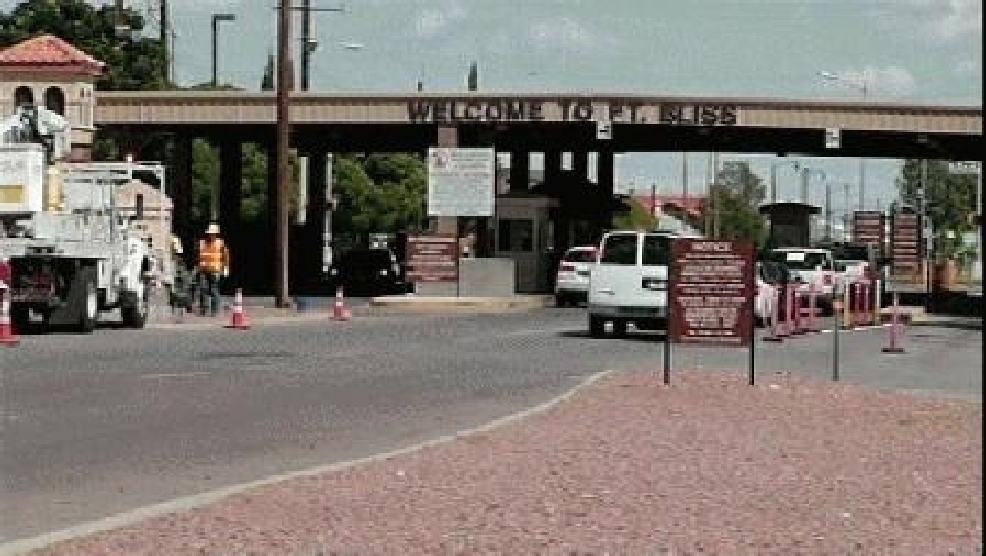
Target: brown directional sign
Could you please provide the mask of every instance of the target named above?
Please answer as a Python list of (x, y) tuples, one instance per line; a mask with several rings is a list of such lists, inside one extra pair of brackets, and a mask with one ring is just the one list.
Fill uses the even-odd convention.
[(407, 242), (407, 278), (413, 282), (456, 282), (458, 278), (458, 242), (455, 236), (449, 235), (431, 235), (427, 236), (409, 236)]
[(892, 218), (891, 243), (892, 266), (895, 273), (912, 272), (918, 267), (922, 252), (922, 233), (920, 217), (916, 214), (899, 212), (894, 214)]
[(699, 239), (678, 239), (673, 242), (671, 276), (670, 335), (672, 342), (704, 345), (746, 346), (752, 342), (753, 331), (752, 300), (755, 293), (754, 275), (755, 253), (753, 245), (748, 242)]
[(883, 211), (872, 211), (858, 210), (853, 213), (853, 243), (862, 244), (874, 243), (882, 247), (885, 236), (885, 224)]

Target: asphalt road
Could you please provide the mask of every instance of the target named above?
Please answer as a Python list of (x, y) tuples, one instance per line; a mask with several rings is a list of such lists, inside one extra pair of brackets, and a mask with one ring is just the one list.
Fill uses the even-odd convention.
[[(473, 426), (535, 404), (564, 391), (589, 374), (606, 369), (650, 369), (660, 381), (664, 348), (653, 334), (595, 340), (586, 336), (584, 312), (577, 309), (549, 309), (529, 314), (440, 317), (366, 317), (343, 323), (327, 321), (256, 327), (246, 331), (216, 329), (135, 331), (103, 328), (91, 336), (59, 335), (22, 338), (21, 347), (0, 350), (2, 413), (0, 543), (74, 525), (144, 505), (272, 475), (389, 450)], [(881, 329), (840, 333), (842, 380), (981, 400), (981, 330), (917, 327), (910, 329), (903, 354), (883, 354), (887, 333)], [(832, 367), (832, 335), (827, 333), (779, 343), (757, 342), (756, 365), (761, 381), (774, 371), (797, 371), (828, 378)], [(748, 370), (746, 349), (674, 347), (671, 373), (679, 369)]]

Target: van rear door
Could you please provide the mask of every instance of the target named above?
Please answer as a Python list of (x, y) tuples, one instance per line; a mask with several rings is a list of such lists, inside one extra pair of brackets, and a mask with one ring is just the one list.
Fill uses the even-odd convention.
[(589, 297), (590, 303), (608, 306), (630, 306), (638, 293), (640, 280), (638, 234), (633, 232), (626, 233), (611, 233), (604, 237), (600, 246), (599, 261), (591, 270)]
[[(606, 237), (601, 245), (600, 262), (593, 268), (590, 283), (590, 303), (622, 308), (620, 314), (624, 316), (654, 317), (664, 315), (663, 309), (667, 307), (667, 286), (671, 239), (666, 235), (627, 233), (614, 233)], [(660, 312), (645, 310), (634, 316), (634, 308), (662, 308)]]

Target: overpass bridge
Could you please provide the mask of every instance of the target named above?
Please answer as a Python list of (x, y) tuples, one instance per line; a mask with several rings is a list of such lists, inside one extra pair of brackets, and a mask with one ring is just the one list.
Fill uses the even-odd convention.
[[(437, 128), (456, 128), (460, 145), (491, 145), (502, 151), (598, 151), (631, 152), (688, 151), (759, 152), (839, 157), (942, 158), (961, 160), (978, 157), (982, 135), (982, 106), (947, 106), (890, 102), (858, 102), (757, 98), (657, 96), (598, 93), (493, 94), (489, 93), (329, 94), (303, 92), (290, 95), (294, 146), (306, 150), (420, 151), (437, 144)], [(180, 91), (176, 92), (97, 92), (94, 122), (97, 128), (125, 131), (163, 131), (221, 139), (230, 135), (261, 143), (273, 140), (277, 100), (273, 93), (226, 91)], [(839, 130), (839, 147), (826, 147), (826, 130)], [(598, 127), (608, 127), (610, 133), (602, 140)]]
[[(613, 192), (614, 153), (631, 152), (753, 152), (800, 156), (906, 158), (966, 160), (979, 158), (982, 147), (982, 107), (886, 102), (857, 102), (756, 98), (690, 97), (581, 93), (524, 95), (501, 93), (328, 94), (303, 92), (291, 94), (292, 147), (311, 159), (322, 160), (331, 152), (424, 152), (431, 146), (490, 146), (510, 156), (510, 171), (503, 194), (529, 193), (531, 152), (544, 153), (544, 181), (567, 188), (586, 187), (586, 199)], [(183, 91), (179, 92), (97, 92), (94, 110), (94, 126), (132, 138), (135, 151), (148, 132), (171, 133), (176, 145), (172, 178), (176, 228), (187, 244), (198, 232), (189, 228), (191, 196), (191, 139), (208, 138), (220, 151), (219, 223), (235, 234), (239, 226), (242, 143), (253, 142), (274, 153), (276, 122), (276, 94), (230, 91)], [(313, 187), (310, 194), (309, 226), (293, 234), (292, 252), (303, 253), (319, 247), (325, 192)], [(575, 219), (564, 208), (553, 213), (555, 250), (578, 242)], [(317, 274), (319, 257), (292, 257), (298, 264), (291, 276)], [(312, 163), (309, 184), (325, 183), (325, 164)], [(493, 222), (487, 230), (480, 230), (480, 244), (496, 244), (497, 226)], [(595, 153), (597, 170), (594, 183), (587, 179), (589, 153)], [(232, 247), (240, 252), (253, 241), (237, 236)], [(599, 229), (608, 219), (608, 213), (590, 223), (589, 229)], [(570, 154), (570, 169), (562, 171), (563, 152)], [(274, 197), (275, 178), (268, 177), (269, 199)]]

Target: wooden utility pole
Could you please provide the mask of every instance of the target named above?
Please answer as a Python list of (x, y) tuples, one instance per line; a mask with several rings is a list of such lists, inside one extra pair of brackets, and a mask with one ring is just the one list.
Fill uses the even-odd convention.
[(290, 307), (288, 274), (289, 232), (288, 189), (291, 177), (288, 161), (290, 142), (290, 90), (291, 86), (290, 71), (290, 57), (292, 0), (280, 0), (277, 53), (276, 112), (276, 147), (275, 158), (277, 167), (276, 178), (275, 213), (275, 234), (274, 249), (275, 253), (274, 286), (275, 303), (278, 308)]

